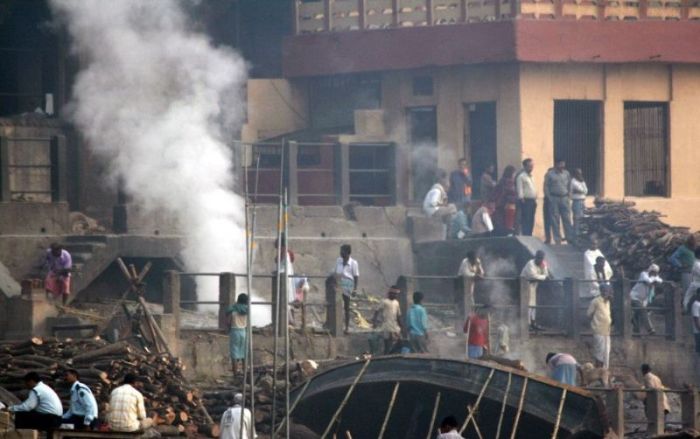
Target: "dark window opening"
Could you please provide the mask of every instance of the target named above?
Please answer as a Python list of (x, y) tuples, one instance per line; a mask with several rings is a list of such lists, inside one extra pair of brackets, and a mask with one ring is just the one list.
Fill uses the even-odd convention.
[(481, 190), (481, 177), (489, 165), (497, 165), (497, 136), (496, 113), (496, 102), (486, 102), (467, 105), (467, 110), (466, 114), (467, 120), (465, 124), (468, 128), (467, 136), (470, 154), (469, 157), (473, 182), (473, 195), (480, 198)]
[(416, 202), (421, 202), (435, 180), (437, 165), (437, 127), (436, 108), (431, 106), (429, 107), (417, 107), (408, 109), (409, 129), (411, 148), (411, 158), (413, 193), (413, 200)]
[(413, 96), (432, 96), (434, 92), (433, 79), (431, 76), (418, 76), (413, 78)]
[(297, 164), (300, 168), (307, 167), (312, 167), (317, 166), (321, 164), (321, 145), (301, 145), (298, 147)]
[(362, 109), (377, 109), (381, 107), (381, 78), (377, 75), (338, 75), (316, 79), (310, 87), (310, 102), (311, 120), (313, 128), (329, 128), (350, 127), (354, 126), (354, 111)]
[(562, 100), (554, 102), (554, 160), (563, 159), (566, 163), (566, 167), (572, 175), (575, 169), (580, 168), (587, 186), (589, 194), (598, 194), (600, 187), (600, 165), (602, 105), (599, 101), (577, 101)]
[(624, 107), (624, 145), (625, 167), (625, 196), (669, 196), (668, 180), (668, 104), (660, 102), (625, 102)]
[(395, 204), (394, 189), (394, 146), (390, 144), (351, 144), (349, 150), (349, 174), (350, 190), (349, 197), (351, 201), (358, 202), (363, 205), (372, 205), (379, 206)]

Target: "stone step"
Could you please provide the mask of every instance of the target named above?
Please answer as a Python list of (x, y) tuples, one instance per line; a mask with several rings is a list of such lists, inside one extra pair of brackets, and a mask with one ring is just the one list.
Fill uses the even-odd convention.
[(92, 258), (93, 254), (89, 253), (78, 252), (76, 253), (72, 253), (71, 255), (74, 263), (78, 263), (82, 262), (83, 263)]
[(98, 243), (105, 243), (108, 241), (108, 237), (105, 235), (70, 235), (65, 238), (65, 242)]
[(64, 244), (64, 248), (72, 254), (75, 253), (92, 253), (97, 250), (106, 247), (106, 243), (97, 242), (81, 243), (73, 243), (69, 242)]

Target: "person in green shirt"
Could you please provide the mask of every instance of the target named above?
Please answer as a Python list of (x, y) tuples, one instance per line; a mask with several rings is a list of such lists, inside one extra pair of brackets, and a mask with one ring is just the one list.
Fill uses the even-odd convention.
[(669, 259), (669, 261), (673, 267), (680, 271), (682, 289), (685, 291), (691, 283), (692, 273), (693, 266), (695, 262), (695, 254), (696, 244), (695, 235), (689, 235), (684, 244), (680, 245), (674, 252)]
[(249, 297), (245, 293), (238, 295), (236, 303), (228, 308), (227, 311), (229, 330), (229, 338), (230, 354), (232, 362), (232, 371), (234, 375), (238, 374), (239, 370), (242, 372), (242, 364), (246, 357), (247, 349), (247, 322), (249, 311)]

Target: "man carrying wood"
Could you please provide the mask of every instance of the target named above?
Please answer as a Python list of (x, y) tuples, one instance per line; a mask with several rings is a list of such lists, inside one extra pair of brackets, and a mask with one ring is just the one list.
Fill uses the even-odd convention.
[[(237, 392), (234, 396), (234, 406), (227, 409), (222, 416), (220, 426), (220, 439), (252, 439), (257, 437), (254, 425), (251, 425), (252, 417), (250, 410), (243, 407), (243, 395)], [(252, 438), (249, 434), (252, 428), (253, 435)], [(241, 430), (241, 422), (244, 423)]]
[(153, 420), (147, 417), (145, 408), (143, 395), (136, 389), (142, 386), (142, 382), (138, 380), (136, 376), (132, 374), (127, 374), (123, 380), (123, 384), (112, 391), (110, 397), (109, 410), (107, 418), (109, 424), (112, 431), (131, 432), (148, 429), (153, 426)]
[(68, 369), (64, 375), (64, 381), (71, 385), (70, 392), (70, 405), (69, 409), (63, 416), (63, 423), (68, 424), (72, 424), (76, 430), (84, 430), (96, 427), (98, 414), (98, 406), (94, 396), (90, 388), (79, 381), (79, 374), (77, 370), (73, 369)]
[(28, 372), (23, 379), (25, 385), (29, 391), (28, 397), (23, 403), (9, 407), (9, 411), (14, 413), (15, 417), (15, 429), (33, 429), (43, 431), (51, 431), (57, 429), (61, 424), (63, 411), (60, 399), (53, 389), (42, 382), (39, 376), (36, 372)]
[(47, 271), (45, 282), (45, 289), (47, 294), (57, 299), (61, 297), (64, 305), (70, 292), (70, 271), (72, 267), (72, 258), (69, 252), (62, 248), (60, 244), (56, 243), (52, 243), (46, 253), (44, 267)]

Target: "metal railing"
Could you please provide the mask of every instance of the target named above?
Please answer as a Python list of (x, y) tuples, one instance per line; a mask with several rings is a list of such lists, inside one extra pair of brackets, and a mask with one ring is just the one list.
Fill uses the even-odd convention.
[[(556, 279), (536, 282), (536, 301), (530, 306), (530, 291), (526, 281), (518, 277), (494, 277), (472, 278), (457, 276), (416, 276), (399, 276), (396, 283), (403, 293), (398, 297), (402, 311), (405, 316), (414, 291), (424, 291), (426, 308), (447, 314), (454, 309), (455, 323), (462, 321), (473, 310), (488, 304), (495, 328), (500, 323), (506, 324), (521, 339), (526, 339), (532, 335), (559, 336), (575, 338), (592, 335), (589, 318), (587, 312), (592, 297), (585, 294), (592, 280)], [(632, 307), (629, 293), (634, 281), (626, 279), (610, 281), (613, 291), (611, 307), (613, 319), (612, 336), (628, 339), (635, 337), (654, 337), (681, 341), (686, 335), (681, 313), (681, 290), (675, 282), (664, 282), (658, 289), (655, 300), (645, 308)], [(246, 274), (226, 273), (192, 273), (167, 271), (164, 287), (164, 307), (166, 314), (183, 306), (200, 305), (218, 306), (219, 330), (226, 327), (226, 309), (236, 300), (236, 278), (244, 278)], [(310, 285), (323, 292), (325, 300), (306, 298), (292, 303), (292, 310), (299, 311), (299, 319), (294, 312), (294, 325), (302, 329), (322, 326), (335, 335), (342, 334), (343, 310), (342, 294), (336, 287), (334, 277), (325, 274), (317, 275), (298, 274), (294, 279), (306, 278)], [(180, 276), (218, 276), (219, 301), (180, 300)], [(253, 279), (266, 279), (270, 281), (270, 301), (254, 301), (251, 306), (269, 306), (272, 322), (282, 317), (272, 315), (272, 306), (277, 299), (275, 274), (254, 274)], [(657, 329), (654, 335), (636, 332), (632, 320), (635, 314), (649, 313), (651, 322)], [(354, 307), (358, 312), (375, 311), (377, 304), (369, 305), (368, 299), (353, 298)], [(536, 321), (541, 328), (530, 328), (529, 321), (530, 310), (536, 310)], [(282, 293), (286, 294), (287, 285), (281, 285)], [(369, 321), (371, 313), (364, 316)]]
[[(257, 188), (256, 193), (251, 193), (251, 199), (257, 203), (277, 203), (280, 183), (288, 187), (290, 204), (295, 205), (346, 205), (352, 201), (356, 201), (364, 205), (391, 205), (396, 203), (396, 194), (394, 166), (394, 145), (389, 143), (378, 144), (280, 141), (280, 142), (237, 143), (244, 152), (243, 166), (248, 179), (248, 188)], [(371, 148), (386, 150), (388, 159), (379, 161), (367, 159), (367, 151)]]
[(700, 5), (694, 2), (683, 2), (678, 0), (662, 1), (636, 0), (621, 2), (614, 0), (601, 0), (594, 2), (581, 2), (573, 0), (294, 0), (294, 20), (296, 34), (433, 26), (478, 22), (510, 20), (515, 18), (585, 20), (695, 20), (700, 19)]

